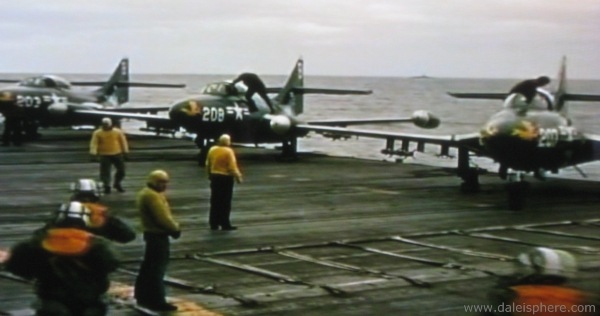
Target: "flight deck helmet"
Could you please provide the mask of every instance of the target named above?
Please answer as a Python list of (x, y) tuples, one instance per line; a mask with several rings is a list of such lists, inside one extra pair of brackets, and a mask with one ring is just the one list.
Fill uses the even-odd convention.
[(53, 221), (53, 225), (57, 227), (85, 228), (89, 226), (91, 222), (91, 212), (84, 204), (77, 201), (72, 201), (61, 205), (55, 214)]
[(543, 247), (537, 247), (529, 251), (521, 254), (517, 258), (518, 263), (522, 269), (529, 270), (527, 272), (542, 275), (547, 275), (558, 276), (567, 278), (573, 276), (577, 269), (577, 262), (574, 256), (567, 251), (559, 250)]
[(71, 190), (73, 193), (71, 197), (71, 201), (88, 202), (98, 202), (101, 196), (100, 185), (95, 181), (91, 179), (80, 179), (75, 182), (71, 184)]

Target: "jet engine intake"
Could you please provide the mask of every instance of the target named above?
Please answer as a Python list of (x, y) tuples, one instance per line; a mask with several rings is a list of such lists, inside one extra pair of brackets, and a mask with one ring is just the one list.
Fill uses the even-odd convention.
[(282, 115), (276, 115), (271, 118), (270, 122), (270, 126), (273, 131), (277, 134), (280, 135), (284, 135), (288, 133), (292, 126), (292, 123), (289, 117)]
[(65, 115), (67, 112), (69, 108), (67, 104), (65, 103), (52, 103), (48, 108), (48, 110), (49, 114), (58, 116), (61, 115)]
[(413, 123), (417, 126), (423, 128), (430, 129), (438, 127), (440, 124), (440, 119), (431, 113), (424, 110), (418, 110), (413, 113), (412, 116)]

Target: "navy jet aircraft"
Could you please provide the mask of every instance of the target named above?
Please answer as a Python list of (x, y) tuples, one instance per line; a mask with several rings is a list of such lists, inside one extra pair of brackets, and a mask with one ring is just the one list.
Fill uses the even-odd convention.
[[(462, 178), (461, 191), (466, 192), (475, 192), (479, 190), (479, 169), (471, 167), (470, 154), (492, 158), (500, 165), (499, 176), (507, 181), (509, 209), (517, 210), (522, 208), (527, 185), (523, 178), (525, 173), (532, 173), (541, 180), (547, 171), (557, 173), (560, 169), (600, 159), (600, 135), (589, 135), (578, 130), (567, 115), (566, 101), (600, 101), (600, 95), (569, 94), (566, 89), (566, 58), (563, 58), (560, 69), (557, 90), (553, 93), (541, 88), (537, 88), (537, 94), (531, 103), (527, 103), (523, 95), (515, 93), (448, 93), (452, 96), (460, 98), (504, 100), (503, 108), (486, 122), (480, 132), (462, 135), (424, 135), (338, 128), (329, 132), (340, 135), (354, 135), (386, 139), (387, 143), (383, 153), (403, 155), (409, 154), (410, 142), (418, 143), (417, 150), (423, 152), (425, 144), (435, 144), (441, 146), (441, 155), (449, 156), (449, 147), (458, 148), (458, 176)], [(397, 139), (402, 142), (402, 150), (396, 150), (394, 144)]]
[[(127, 58), (123, 58), (107, 81), (92, 82), (88, 81), (84, 82), (76, 81), (70, 82), (63, 78), (55, 75), (44, 75), (27, 78), (21, 81), (0, 79), (2, 83), (17, 83), (0, 89), (0, 115), (17, 115), (26, 122), (26, 135), (30, 137), (37, 135), (37, 127), (85, 125), (98, 125), (102, 117), (111, 115), (107, 111), (144, 112), (151, 111), (151, 109), (130, 109), (117, 107), (129, 100), (129, 87), (170, 88), (181, 88), (186, 85), (179, 84), (129, 82), (129, 62)], [(100, 86), (100, 88), (93, 90), (76, 89), (72, 86)]]
[(283, 87), (267, 88), (268, 93), (277, 94), (271, 101), (276, 109), (272, 115), (266, 104), (255, 94), (258, 109), (251, 111), (244, 93), (243, 88), (228, 81), (210, 83), (203, 88), (200, 95), (188, 97), (175, 102), (171, 106), (159, 109), (168, 112), (168, 117), (155, 115), (144, 114), (122, 113), (119, 117), (146, 121), (147, 126), (144, 130), (160, 132), (183, 130), (196, 135), (195, 142), (201, 150), (200, 163), (204, 163), (203, 158), (211, 144), (223, 133), (229, 134), (235, 143), (246, 144), (281, 143), (283, 157), (295, 157), (297, 149), (297, 138), (305, 136), (311, 131), (326, 133), (334, 126), (344, 126), (354, 124), (367, 124), (397, 122), (411, 122), (425, 128), (433, 128), (438, 126), (440, 120), (425, 111), (418, 111), (410, 118), (393, 118), (350, 120), (328, 120), (304, 122), (297, 117), (303, 112), (303, 96), (308, 93), (331, 94), (353, 94), (357, 95), (370, 94), (372, 91), (356, 90), (311, 88), (304, 87), (303, 59), (299, 59)]

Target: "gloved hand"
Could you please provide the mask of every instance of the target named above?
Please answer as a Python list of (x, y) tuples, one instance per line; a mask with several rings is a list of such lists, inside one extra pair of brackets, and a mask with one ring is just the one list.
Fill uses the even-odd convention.
[(174, 232), (169, 235), (174, 239), (176, 239), (180, 238), (181, 234), (181, 231), (176, 231), (178, 232)]

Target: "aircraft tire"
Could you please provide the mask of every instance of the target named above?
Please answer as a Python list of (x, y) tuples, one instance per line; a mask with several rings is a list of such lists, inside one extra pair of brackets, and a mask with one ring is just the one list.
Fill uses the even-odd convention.
[(518, 211), (523, 209), (525, 205), (525, 199), (527, 195), (527, 191), (529, 186), (527, 182), (516, 182), (507, 184), (508, 202), (508, 208), (513, 211)]
[(463, 181), (460, 186), (460, 189), (461, 193), (476, 193), (480, 191), (480, 186), (478, 178), (478, 173), (477, 169), (471, 168), (469, 168), (462, 177)]

